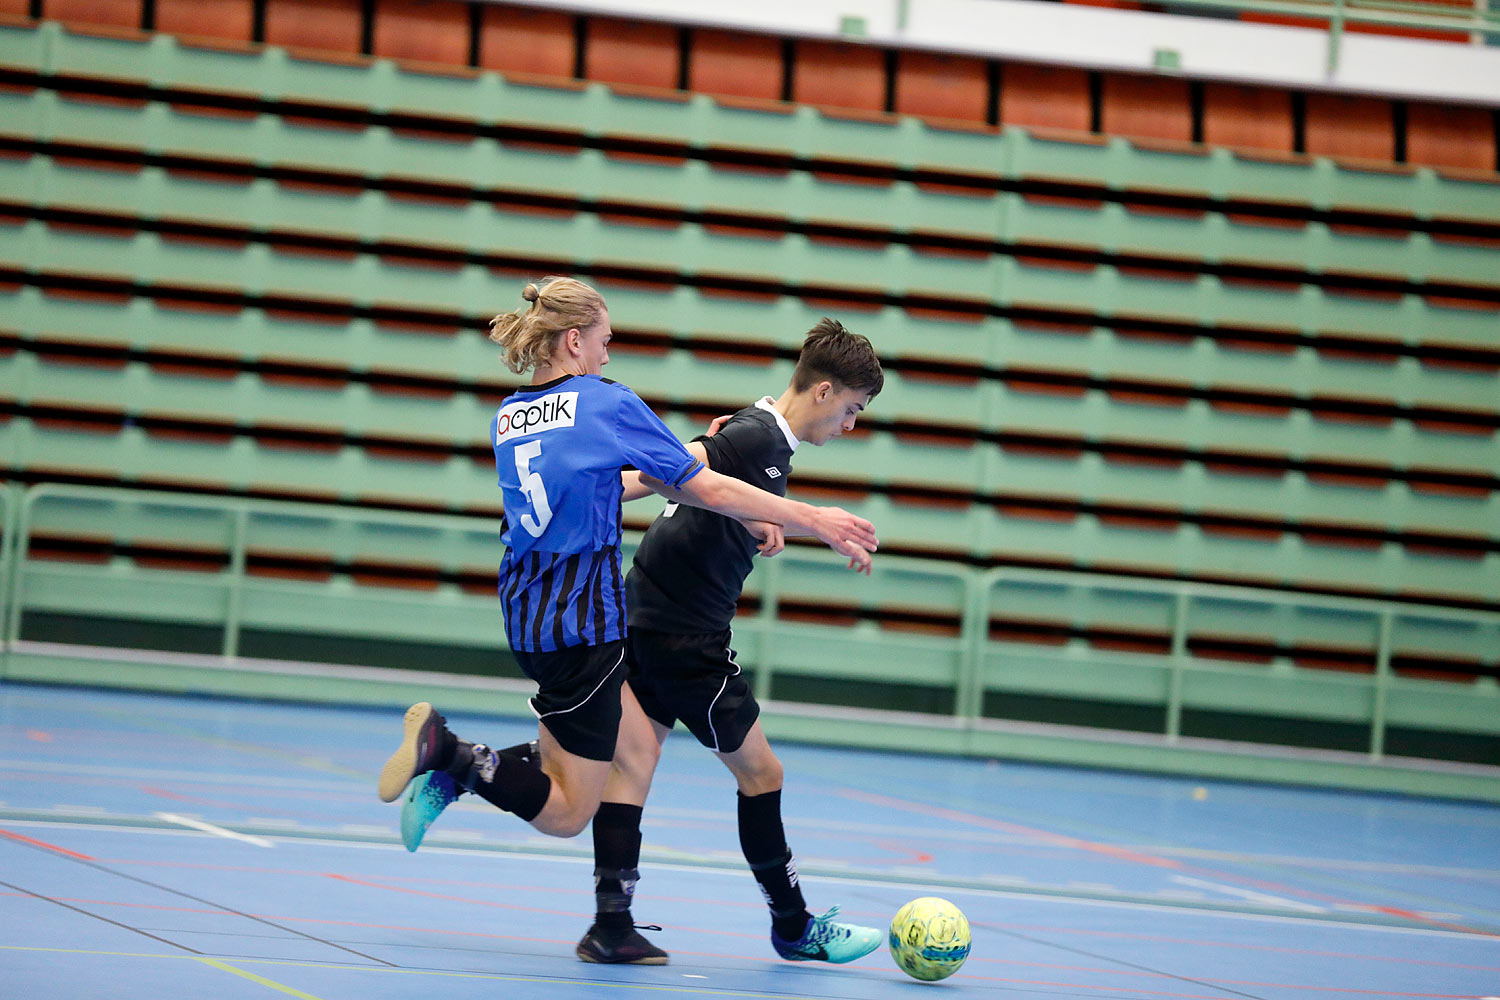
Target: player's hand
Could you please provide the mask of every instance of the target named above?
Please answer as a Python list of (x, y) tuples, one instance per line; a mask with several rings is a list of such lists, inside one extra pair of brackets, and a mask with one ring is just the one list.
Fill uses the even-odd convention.
[(783, 551), (785, 544), (783, 526), (777, 523), (754, 520), (745, 520), (740, 523), (759, 541), (758, 548), (759, 555), (768, 558), (776, 556)]
[(878, 549), (878, 540), (873, 525), (868, 521), (838, 507), (818, 508), (817, 527), (817, 537), (835, 551), (850, 559), (849, 569), (868, 575), (872, 569), (871, 553)]
[(721, 428), (732, 418), (733, 414), (726, 414), (715, 418), (710, 424), (705, 436), (710, 437), (716, 435)]

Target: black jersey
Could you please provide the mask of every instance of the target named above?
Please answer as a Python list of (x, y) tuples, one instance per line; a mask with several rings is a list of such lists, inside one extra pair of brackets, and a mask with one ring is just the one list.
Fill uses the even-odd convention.
[[(682, 634), (712, 632), (729, 628), (745, 579), (752, 570), (758, 542), (738, 521), (710, 511), (673, 503), (648, 528), (626, 579), (628, 626)], [(798, 442), (768, 396), (736, 413), (713, 437), (697, 437), (707, 450), (708, 466), (715, 471), (784, 497), (792, 454)]]

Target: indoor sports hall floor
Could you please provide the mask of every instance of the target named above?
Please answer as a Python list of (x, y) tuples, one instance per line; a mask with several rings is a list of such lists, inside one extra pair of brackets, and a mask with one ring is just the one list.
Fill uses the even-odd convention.
[[(673, 954), (668, 967), (598, 967), (577, 962), (572, 949), (592, 914), (590, 839), (544, 839), (513, 818), (465, 800), (444, 816), (419, 854), (407, 854), (396, 835), (397, 807), (376, 800), (373, 776), (399, 734), (400, 713), (3, 685), (0, 703), (0, 996), (19, 998), (458, 998), (805, 997), (880, 1000), (925, 996), (1047, 998), (1477, 998), (1500, 994), (1500, 807), (786, 745), (786, 823), (812, 907), (841, 903), (848, 918), (882, 927), (901, 902), (939, 893), (965, 909), (973, 927), (973, 955), (957, 976), (936, 985), (907, 980), (883, 949), (848, 967), (780, 962), (769, 949), (765, 908), (738, 855), (733, 787), (717, 763), (681, 730), (669, 742), (647, 816), (637, 919), (665, 927), (651, 937)], [(455, 730), (504, 745), (527, 737), (525, 720), (474, 719), (450, 711)]]

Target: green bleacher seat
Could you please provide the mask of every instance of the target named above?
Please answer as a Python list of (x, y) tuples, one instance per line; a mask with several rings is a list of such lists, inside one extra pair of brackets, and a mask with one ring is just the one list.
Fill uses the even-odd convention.
[[(917, 486), (963, 493), (980, 489), (984, 479), (984, 471), (990, 459), (990, 450), (981, 444), (958, 441), (939, 443), (930, 439), (897, 434), (881, 430), (862, 432), (857, 429), (854, 434), (844, 436), (822, 448), (800, 447), (793, 462), (797, 474), (827, 479), (845, 479), (855, 484)], [(878, 398), (868, 413), (876, 418), (885, 419), (879, 408), (882, 399)]]
[(501, 365), (498, 348), (476, 330), (455, 331), (451, 337), (406, 331), (362, 319), (322, 322), (248, 308), (228, 313), (174, 307), (141, 296), (125, 305), (95, 299), (45, 294), (33, 285), (0, 291), (0, 331), (15, 331), (25, 338), (55, 338), (81, 344), (128, 345), (136, 349), (203, 354), (208, 344), (213, 352), (250, 361), (266, 360), (340, 367), (356, 372), (382, 370), (391, 373), (445, 379), (484, 379), (505, 387), (521, 381)]
[(36, 29), (8, 25), (0, 39), (0, 57), (18, 65), (190, 88), (360, 106), (379, 112), (394, 109), (478, 122), (501, 120), (544, 126), (569, 121), (586, 134), (641, 134), (692, 145), (748, 146), (784, 152), (987, 173), (1006, 169), (1007, 176), (1070, 179), (1119, 187), (1256, 198), (1285, 203), (1289, 191), (1309, 191), (1313, 208), (1343, 207), (1500, 220), (1500, 185), (1455, 180), (1425, 169), (1412, 176), (1337, 166), (1325, 158), (1302, 163), (1236, 157), (1224, 149), (1205, 154), (1138, 147), (1116, 137), (1101, 146), (1042, 139), (1011, 127), (1001, 136), (929, 128), (913, 117), (872, 120), (827, 117), (806, 106), (773, 111), (721, 106), (701, 94), (684, 101), (612, 93), (596, 83), (585, 87), (541, 87), (507, 81), (489, 73), (466, 76), (412, 72), (385, 60), (339, 63), (294, 58), (279, 49), (232, 54), (180, 45), (164, 34), (138, 41), (72, 34), (53, 24)]
[(767, 394), (779, 396), (791, 378), (792, 366), (789, 362), (751, 359), (736, 361), (696, 356), (685, 350), (670, 350), (666, 354), (633, 350), (628, 343), (612, 349), (604, 376), (626, 384), (643, 397), (684, 402), (699, 401), (723, 401), (731, 405), (745, 406)]
[[(1168, 281), (1148, 280), (1104, 266), (1080, 272), (1064, 268), (1008, 265), (997, 295), (1023, 305), (1089, 306), (1103, 314), (1155, 311), (1167, 318), (1192, 322), (1201, 314), (1218, 322), (1282, 325), (1290, 318), (1301, 328), (1391, 336), (1390, 302), (1304, 286), (1300, 292), (1274, 291), (1207, 276)], [(769, 280), (794, 281), (802, 271), (810, 282), (859, 287), (869, 284), (892, 291), (949, 293), (973, 297), (993, 286), (996, 262), (908, 252), (897, 246), (852, 251), (784, 236), (766, 240), (722, 239), (710, 234), (651, 232), (658, 249), (646, 253), (644, 262), (668, 269), (708, 252), (719, 269), (763, 275)], [(260, 183), (250, 199), (197, 188), (190, 191), (219, 201), (230, 217), (258, 215), (268, 224), (431, 243), (462, 232), (466, 248), (492, 249), (498, 241), (487, 236), (499, 230), (522, 251), (545, 252), (538, 242), (509, 237), (511, 214), (428, 203), (417, 205), (380, 195), (309, 197)], [(181, 149), (183, 132), (209, 130), (187, 146), (223, 150), (229, 133), (272, 143), (275, 160), (333, 165), (382, 161), (377, 146), (411, 146), (412, 167), (449, 162), (453, 178), (463, 182), (486, 173), (475, 160), (493, 161), (494, 144), (469, 143), (458, 156), (432, 157), (430, 141), (403, 140), (378, 127), (355, 136), (335, 130), (276, 126), (282, 138), (267, 138), (261, 125), (162, 111), (155, 119), (174, 122), (168, 148)], [(1334, 241), (1327, 249), (1306, 244), (1298, 249), (1303, 259), (1270, 263), (1480, 280), (1488, 260), (1484, 252), (1415, 236), (1399, 242), (1399, 256), (1375, 254), (1371, 246), (1392, 241), (1336, 235), (1320, 228), (1300, 240)], [(549, 228), (545, 236), (562, 252), (588, 258), (579, 241), (604, 243), (595, 253), (604, 261), (622, 260), (627, 254), (610, 237), (621, 228), (636, 236), (641, 227), (606, 226), (596, 231), (587, 220)], [(1149, 228), (1183, 228), (1180, 221), (1165, 222), (1135, 213), (1127, 231), (1118, 205), (1102, 211), (1116, 221), (1104, 234), (1104, 245), (1150, 242)], [(63, 129), (70, 135), (117, 134), (122, 115), (140, 114), (131, 110), (63, 101), (71, 117), (102, 119), (94, 125)], [(1402, 307), (1424, 316), (1435, 329), (1422, 335), (1446, 340), (1473, 338), (1474, 315), (1439, 323), (1445, 310), (1410, 299)], [(1081, 239), (1100, 212), (1027, 205), (1035, 230), (1069, 232), (1057, 220), (1076, 216)], [(1216, 241), (1238, 260), (1248, 257), (1242, 242), (1232, 234)], [(317, 148), (306, 155), (286, 146), (299, 136), (312, 138)], [(779, 266), (765, 259), (772, 247), (790, 263)], [(1488, 329), (1500, 312), (1483, 316), (1479, 328)], [(122, 196), (140, 183), (115, 185)], [(1231, 227), (1253, 233), (1260, 227)]]
[[(106, 276), (158, 284), (182, 285), (250, 295), (282, 295), (347, 302), (363, 306), (391, 305), (473, 315), (490, 314), (502, 287), (493, 275), (475, 263), (451, 269), (406, 265), (365, 253), (346, 258), (325, 256), (317, 251), (280, 250), (256, 242), (239, 248), (186, 242), (150, 232), (113, 234), (85, 233), (35, 222), (28, 226), (19, 248), (28, 264), (37, 270)], [(509, 232), (523, 232), (519, 224)]]

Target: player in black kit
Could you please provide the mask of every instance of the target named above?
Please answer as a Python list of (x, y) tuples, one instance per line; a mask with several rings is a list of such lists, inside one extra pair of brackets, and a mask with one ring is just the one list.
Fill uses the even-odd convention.
[[(600, 963), (666, 964), (668, 955), (638, 934), (629, 908), (638, 874), (642, 810), (664, 740), (678, 719), (732, 771), (738, 786), (738, 824), (742, 851), (771, 909), (771, 944), (783, 959), (849, 962), (873, 951), (884, 938), (880, 931), (834, 921), (838, 906), (815, 918), (806, 908), (791, 851), (786, 844), (780, 806), (783, 770), (758, 721), (759, 707), (731, 648), (731, 620), (757, 550), (757, 539), (738, 521), (702, 510), (670, 503), (646, 532), (626, 581), (628, 682), (653, 725), (656, 745), (630, 746), (623, 730), (601, 804), (593, 821), (597, 918), (576, 949), (581, 960)], [(793, 453), (801, 442), (819, 446), (853, 428), (858, 415), (883, 387), (883, 372), (869, 340), (826, 317), (807, 335), (790, 385), (779, 399), (764, 398), (734, 414), (715, 434), (698, 438), (687, 447), (715, 471), (784, 496)]]

